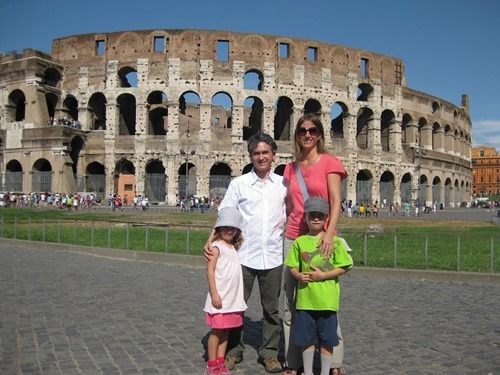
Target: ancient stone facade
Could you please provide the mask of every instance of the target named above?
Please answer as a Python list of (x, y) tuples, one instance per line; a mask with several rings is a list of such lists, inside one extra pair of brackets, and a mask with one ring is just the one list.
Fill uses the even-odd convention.
[(245, 142), (253, 133), (264, 132), (271, 134), (279, 145), (275, 169), (280, 173), (291, 158), (294, 124), (303, 113), (314, 112), (320, 116), (327, 131), (326, 144), (329, 152), (341, 158), (348, 173), (342, 189), (343, 198), (354, 202), (397, 201), (443, 202), (449, 207), (470, 199), (472, 180), (471, 157), (471, 126), (468, 97), (463, 95), (461, 107), (407, 87), (403, 60), (358, 49), (283, 36), (196, 30), (146, 30), (70, 36), (54, 40), (51, 55), (25, 48), (22, 54), (9, 54), (0, 58), (1, 171), (3, 189), (29, 192), (48, 190), (61, 192), (96, 191), (102, 194), (148, 195), (152, 201), (174, 204), (180, 195), (222, 195), (231, 179), (249, 170), (249, 159)]

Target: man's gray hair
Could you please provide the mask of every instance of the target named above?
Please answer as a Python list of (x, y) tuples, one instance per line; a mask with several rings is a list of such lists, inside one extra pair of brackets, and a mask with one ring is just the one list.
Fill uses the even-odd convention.
[(248, 144), (248, 151), (251, 158), (253, 152), (256, 148), (259, 143), (263, 142), (267, 144), (271, 147), (273, 154), (276, 154), (278, 148), (276, 143), (273, 138), (269, 135), (265, 133), (259, 133), (250, 137), (247, 142)]

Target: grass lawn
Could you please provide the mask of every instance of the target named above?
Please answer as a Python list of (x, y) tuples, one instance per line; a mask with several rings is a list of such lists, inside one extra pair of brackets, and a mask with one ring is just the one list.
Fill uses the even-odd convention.
[[(361, 266), (415, 269), (453, 270), (477, 272), (500, 272), (500, 228), (489, 222), (428, 221), (385, 218), (340, 218), (339, 229), (353, 250), (352, 254), (356, 266)], [(115, 212), (69, 211), (25, 209), (4, 209), (0, 210), (1, 227), (0, 237), (114, 248), (118, 249), (199, 255), (203, 254), (203, 246), (216, 218), (215, 213), (181, 213), (155, 214), (139, 211), (131, 213)], [(370, 224), (381, 224), (384, 229), (383, 234), (373, 236), (364, 234)]]

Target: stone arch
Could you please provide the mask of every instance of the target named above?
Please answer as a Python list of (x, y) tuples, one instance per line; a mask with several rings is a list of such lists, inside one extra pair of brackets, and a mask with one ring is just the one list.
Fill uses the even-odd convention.
[(32, 168), (32, 192), (52, 192), (52, 165), (47, 159), (41, 158), (36, 160)]
[(262, 100), (258, 97), (254, 96), (250, 96), (245, 99), (244, 104), (244, 110), (243, 133), (243, 140), (247, 140), (253, 135), (262, 132), (262, 128), (264, 111), (264, 105)]
[[(164, 202), (166, 197), (167, 190), (166, 189), (167, 183), (167, 179), (166, 170), (164, 166), (162, 161), (158, 159), (154, 159), (149, 161), (146, 165), (145, 172), (145, 194), (150, 202)], [(128, 196), (129, 201), (134, 196)]]
[(437, 150), (441, 148), (441, 126), (438, 122), (434, 122), (433, 126), (432, 127), (432, 148), (433, 150)]
[(153, 91), (147, 96), (148, 120), (148, 126), (146, 130), (146, 135), (166, 135), (168, 123), (168, 101), (167, 96), (164, 92), (160, 91)]
[(184, 198), (188, 198), (192, 196), (197, 194), (197, 179), (196, 177), (197, 169), (195, 165), (187, 160), (179, 166), (178, 171), (179, 180), (178, 181), (178, 185), (179, 197)]
[(106, 98), (103, 93), (97, 92), (90, 97), (88, 106), (92, 114), (92, 130), (106, 130), (106, 106), (107, 102)]
[(191, 132), (190, 126), (194, 126), (194, 131), (199, 131), (200, 127), (200, 120), (201, 100), (199, 96), (196, 92), (188, 90), (181, 94), (179, 98), (179, 133), (188, 133), (188, 128)]
[(412, 139), (410, 135), (410, 125), (412, 125), (412, 120), (413, 122), (412, 116), (409, 114), (405, 113), (402, 118), (401, 133), (401, 141), (403, 144), (410, 143), (414, 143), (418, 144), (418, 139)]
[(330, 115), (331, 119), (330, 124), (330, 133), (333, 138), (343, 139), (345, 134), (347, 130), (348, 124), (344, 121), (349, 115), (348, 107), (345, 103), (337, 101), (333, 104), (331, 108)]
[(78, 100), (72, 95), (67, 95), (62, 104), (62, 108), (63, 112), (67, 114), (71, 120), (78, 121)]
[(126, 194), (129, 196), (136, 196), (135, 176), (135, 172), (136, 173), (134, 164), (126, 158), (121, 158), (116, 164), (114, 173), (115, 189), (114, 193), (122, 197)]
[(432, 200), (433, 202), (436, 201), (439, 203), (441, 202), (441, 181), (440, 177), (436, 176), (433, 178), (432, 185)]
[(367, 169), (364, 169), (359, 171), (356, 177), (356, 203), (364, 203), (368, 202), (371, 204), (372, 200), (373, 176), (371, 172)]
[(374, 113), (370, 108), (364, 107), (359, 109), (357, 118), (357, 122), (356, 141), (359, 149), (367, 149), (369, 142), (369, 121), (373, 121), (373, 117)]
[(85, 148), (85, 142), (83, 138), (79, 136), (74, 136), (71, 142), (70, 149), (70, 157), (73, 163), (72, 166), (73, 175), (76, 183), (77, 191), (84, 191), (84, 177), (82, 173), (78, 173), (79, 168), (78, 168), (80, 156), (81, 151)]
[(209, 193), (210, 197), (223, 197), (225, 194), (231, 180), (231, 175), (232, 171), (228, 164), (221, 162), (217, 162), (211, 167), (209, 177)]
[(444, 205), (445, 207), (449, 207), (451, 206), (452, 192), (453, 187), (451, 178), (447, 178), (445, 179), (444, 188)]
[(5, 191), (10, 192), (24, 192), (23, 185), (23, 174), (24, 174), (22, 165), (17, 159), (13, 159), (8, 162), (6, 166), (5, 183)]
[(379, 185), (380, 183), (380, 201), (384, 201), (382, 200), (385, 199), (390, 203), (394, 203), (394, 199), (395, 179), (394, 174), (390, 171), (387, 170), (381, 175)]
[(124, 88), (137, 87), (137, 71), (135, 68), (128, 66), (123, 66), (118, 72), (118, 76), (120, 87)]
[[(55, 115), (57, 104), (59, 100), (58, 96), (53, 93), (50, 92), (45, 94), (46, 104), (48, 112), (49, 118), (54, 119)], [(68, 121), (68, 120), (63, 118), (63, 124), (66, 125), (68, 124), (64, 123)]]
[(252, 168), (253, 168), (253, 164), (251, 163), (247, 164), (246, 164), (242, 170), (242, 175), (247, 173), (251, 172)]
[(23, 91), (18, 89), (15, 89), (10, 93), (8, 99), (7, 112), (6, 121), (24, 121), (26, 113), (26, 97)]
[(278, 98), (275, 104), (274, 131), (274, 140), (291, 140), (292, 124), (292, 117), (294, 105), (292, 100), (288, 97), (282, 96)]
[(320, 102), (318, 100), (310, 98), (311, 99), (308, 99), (304, 105), (304, 109), (303, 113), (305, 114), (312, 113), (321, 118), (321, 114), (322, 106)]
[(277, 165), (274, 171), (274, 173), (278, 174), (278, 175), (282, 176), (284, 175), (284, 171), (286, 166), (286, 164), (279, 164), (281, 165)]
[(264, 77), (261, 71), (260, 71), (256, 69), (249, 69), (244, 75), (243, 81), (244, 87), (244, 89), (249, 90), (253, 90), (262, 91), (264, 83)]
[(405, 202), (411, 202), (412, 200), (412, 177), (411, 173), (407, 172), (402, 176), (400, 184), (401, 204)]
[(228, 93), (223, 91), (219, 91), (212, 96), (212, 103), (211, 123), (216, 126), (220, 126), (224, 128), (232, 128), (232, 121), (233, 115), (232, 113), (233, 101), (232, 97)]
[(389, 110), (383, 110), (381, 117), (381, 124), (380, 137), (381, 141), (382, 151), (388, 152), (390, 151), (394, 151), (395, 145), (396, 121), (395, 116), (393, 111)]
[(136, 135), (136, 99), (134, 95), (126, 93), (117, 96), (117, 105), (119, 108), (119, 135)]
[(367, 102), (371, 100), (373, 96), (374, 90), (372, 85), (366, 83), (362, 83), (358, 85), (357, 97), (357, 101), (360, 101)]
[(105, 168), (103, 164), (95, 161), (88, 164), (86, 170), (86, 181), (85, 192), (92, 192), (97, 193), (103, 195), (106, 191), (106, 177)]
[(59, 88), (60, 87), (61, 77), (62, 79), (61, 74), (57, 69), (53, 68), (49, 68), (45, 70), (43, 80), (44, 78), (44, 84), (53, 87)]
[(425, 205), (427, 200), (428, 194), (428, 188), (429, 182), (428, 177), (424, 174), (423, 174), (419, 176), (418, 181), (418, 192), (417, 199), (421, 204)]

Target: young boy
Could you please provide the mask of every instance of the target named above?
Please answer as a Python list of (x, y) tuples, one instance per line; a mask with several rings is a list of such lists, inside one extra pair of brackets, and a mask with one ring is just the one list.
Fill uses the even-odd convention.
[(299, 237), (295, 240), (285, 263), (289, 267), (292, 274), (299, 282), (297, 290), (296, 309), (292, 325), (291, 339), (294, 343), (302, 348), (304, 375), (313, 375), (313, 366), (315, 345), (319, 342), (321, 362), (321, 375), (329, 375), (334, 345), (338, 346), (337, 327), (337, 311), (339, 310), (340, 288), (338, 277), (352, 267), (352, 259), (346, 249), (346, 243), (342, 238), (334, 237), (334, 252), (329, 259), (325, 259), (320, 255), (320, 251), (317, 247), (318, 241), (324, 234), (325, 225), (328, 219), (329, 209), (328, 201), (320, 197), (311, 197), (305, 202), (304, 209), (309, 230), (308, 234)]

